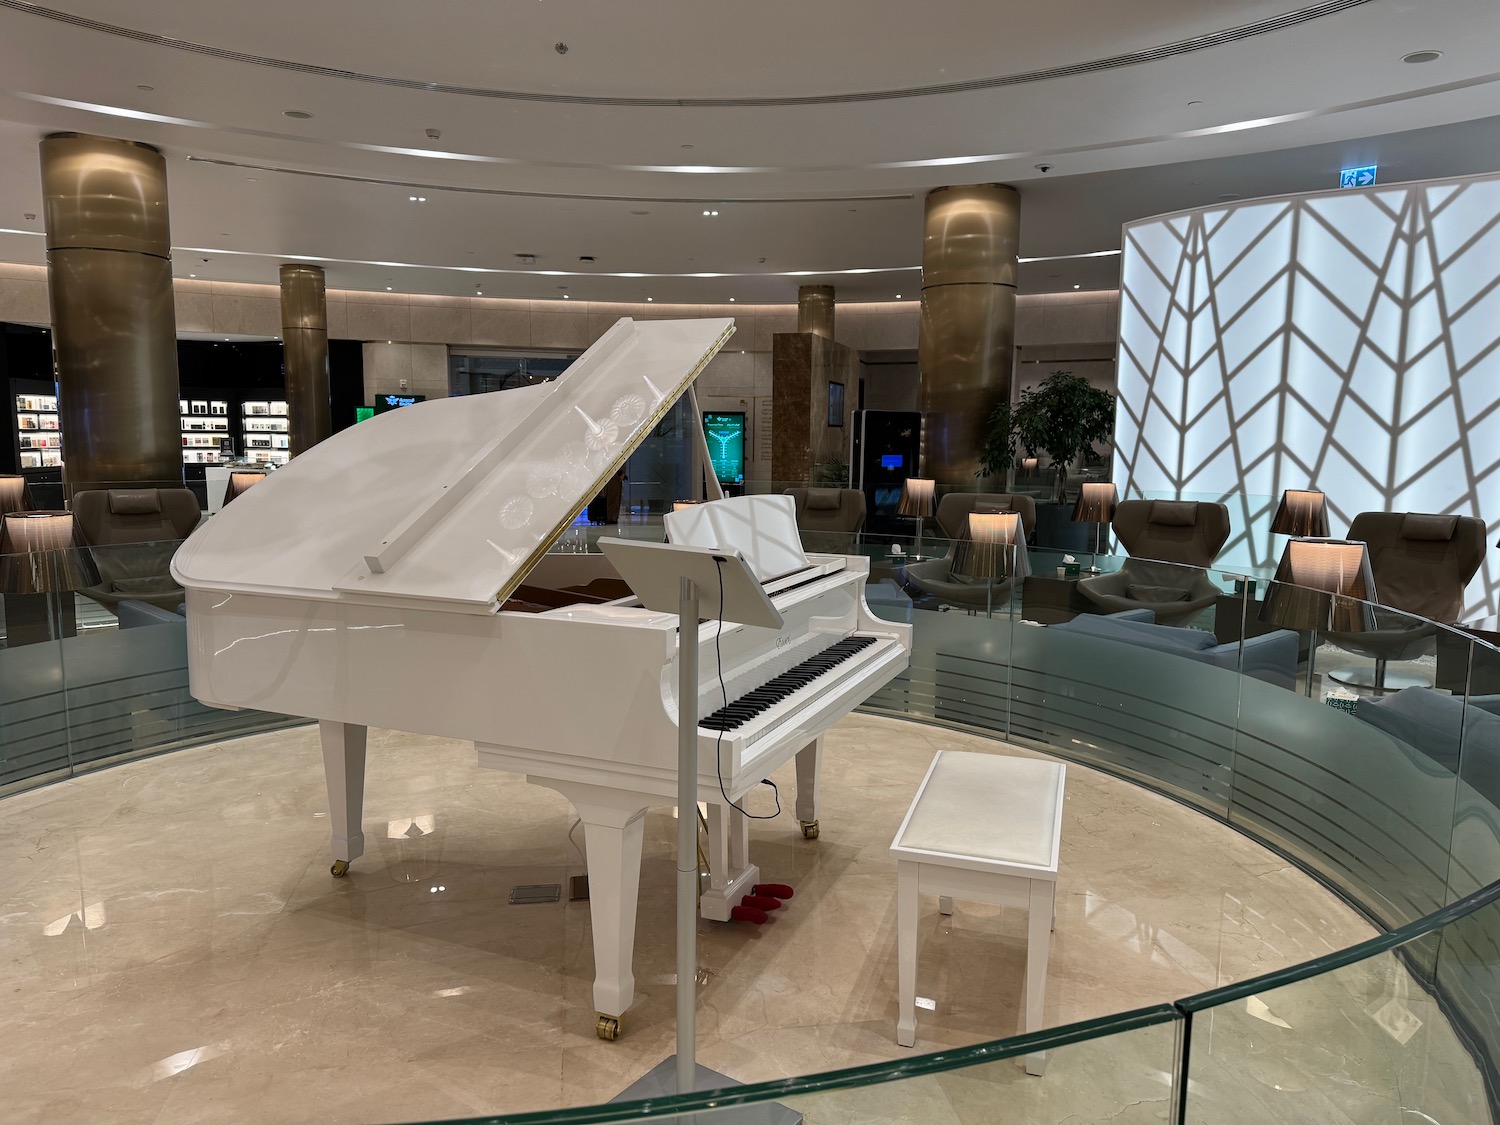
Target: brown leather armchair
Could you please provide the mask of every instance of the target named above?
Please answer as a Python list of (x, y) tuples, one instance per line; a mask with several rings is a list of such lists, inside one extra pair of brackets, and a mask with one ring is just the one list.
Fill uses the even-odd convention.
[(968, 516), (972, 511), (1014, 511), (1020, 515), (1023, 528), (1028, 539), (1032, 538), (1036, 524), (1036, 502), (1031, 496), (1015, 493), (980, 493), (950, 492), (940, 498), (936, 512), (936, 520), (943, 535), (950, 540), (958, 540), (966, 536)]
[(798, 487), (785, 490), (785, 494), (794, 497), (796, 522), (806, 550), (824, 553), (847, 553), (853, 550), (865, 521), (866, 503), (863, 491), (828, 487)]
[(1222, 591), (1202, 571), (1211, 566), (1231, 531), (1228, 509), (1224, 503), (1156, 500), (1124, 500), (1118, 505), (1111, 527), (1129, 556), (1118, 572), (1078, 580), (1078, 591), (1109, 614), (1134, 609), (1150, 609), (1161, 624), (1178, 624), (1191, 618), (1213, 603)]
[(181, 541), (195, 529), (201, 517), (198, 501), (190, 489), (91, 489), (74, 494), (72, 505), (80, 539), (90, 547), (101, 578), (100, 584), (79, 591), (112, 611), (122, 599), (133, 599), (172, 611), (183, 601), (183, 591), (170, 576), (170, 561)]
[(1338, 681), (1383, 691), (1412, 686), (1431, 686), (1432, 680), (1412, 674), (1387, 674), (1386, 662), (1412, 659), (1436, 651), (1436, 626), (1424, 622), (1450, 623), (1457, 620), (1462, 610), (1464, 589), (1480, 566), (1487, 548), (1485, 523), (1478, 517), (1416, 513), (1364, 512), (1354, 517), (1347, 538), (1366, 542), (1378, 601), (1374, 629), (1356, 633), (1329, 632), (1323, 636), (1345, 650), (1375, 660), (1375, 668), (1341, 668), (1328, 674)]

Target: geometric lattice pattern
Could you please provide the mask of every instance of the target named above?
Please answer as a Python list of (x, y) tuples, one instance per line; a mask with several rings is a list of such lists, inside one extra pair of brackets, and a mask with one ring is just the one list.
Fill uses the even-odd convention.
[[(1283, 541), (1268, 531), (1282, 489), (1315, 486), (1327, 494), (1334, 535), (1362, 510), (1442, 512), (1483, 517), (1492, 544), (1500, 533), (1500, 177), (1488, 176), (1249, 201), (1154, 218), (1125, 227), (1114, 476), (1126, 494), (1224, 500), (1232, 505), (1233, 532), (1223, 562), (1272, 565)], [(1491, 550), (1467, 595), (1466, 618), (1496, 612), (1497, 552)]]

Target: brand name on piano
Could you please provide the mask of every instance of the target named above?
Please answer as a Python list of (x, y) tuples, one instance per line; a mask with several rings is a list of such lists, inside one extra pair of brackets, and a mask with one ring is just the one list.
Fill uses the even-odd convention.
[(792, 642), (793, 639), (791, 635), (784, 635), (777, 638), (775, 643), (777, 649), (789, 646)]

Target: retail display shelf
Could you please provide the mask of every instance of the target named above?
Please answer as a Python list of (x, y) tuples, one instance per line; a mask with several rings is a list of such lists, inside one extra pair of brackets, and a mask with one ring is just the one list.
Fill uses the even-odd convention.
[(59, 467), (62, 463), (57, 395), (53, 394), (33, 394), (23, 393), (15, 395), (16, 420), (20, 466), (23, 470)]

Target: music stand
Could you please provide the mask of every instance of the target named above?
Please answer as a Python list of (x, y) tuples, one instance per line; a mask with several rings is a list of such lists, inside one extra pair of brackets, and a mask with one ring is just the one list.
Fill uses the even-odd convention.
[[(678, 613), (678, 678), (677, 911), (676, 1054), (664, 1060), (611, 1101), (617, 1102), (738, 1085), (733, 1079), (695, 1063), (697, 895), (698, 673), (698, 623), (705, 618), (701, 595), (708, 594), (707, 620), (720, 620), (780, 630), (784, 620), (739, 550), (601, 538), (598, 546), (647, 610)], [(758, 1103), (714, 1114), (727, 1122), (750, 1121), (795, 1125), (803, 1116), (780, 1103)]]

